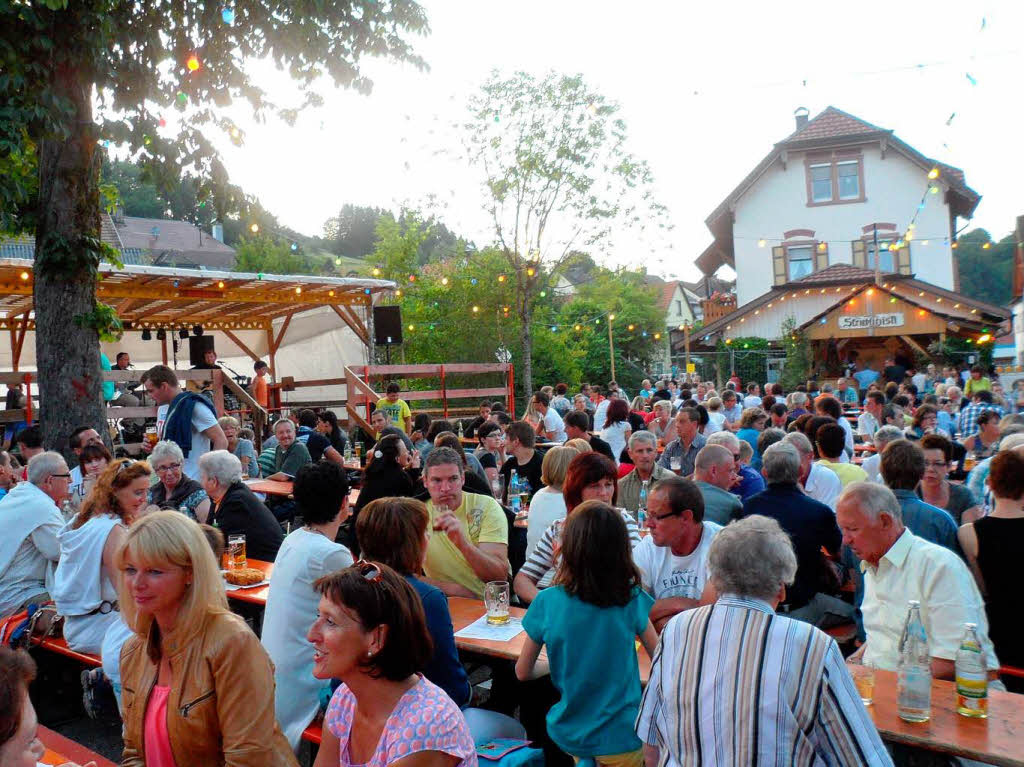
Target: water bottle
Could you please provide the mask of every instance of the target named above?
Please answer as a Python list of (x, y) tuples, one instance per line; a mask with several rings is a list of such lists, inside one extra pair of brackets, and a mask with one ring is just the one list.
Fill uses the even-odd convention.
[(965, 623), (965, 632), (955, 659), (955, 676), (958, 714), (973, 718), (987, 718), (987, 695), (988, 673), (982, 648), (974, 623)]
[(352, 459), (352, 445), (350, 441), (347, 441), (344, 448), (344, 459), (345, 463), (349, 463)]
[(521, 502), (519, 481), (517, 471), (512, 469), (507, 492), (508, 503), (513, 513), (519, 515)]
[(930, 718), (931, 687), (931, 663), (924, 626), (920, 614), (920, 603), (916, 600), (910, 600), (908, 612), (899, 647), (899, 660), (897, 690), (898, 716), (905, 721), (914, 722), (924, 722)]
[(462, 421), (458, 421), (458, 436), (461, 441), (464, 437), (464, 432), (463, 425)]
[(649, 480), (643, 480), (640, 488), (637, 515), (638, 526), (643, 530), (646, 526), (647, 512), (648, 490)]

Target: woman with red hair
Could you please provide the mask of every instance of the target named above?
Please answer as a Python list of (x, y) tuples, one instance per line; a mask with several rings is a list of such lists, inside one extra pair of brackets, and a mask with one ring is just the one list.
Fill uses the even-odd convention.
[[(583, 501), (597, 500), (616, 506), (618, 473), (615, 463), (600, 453), (588, 452), (576, 456), (569, 464), (563, 486), (563, 493), (568, 517)], [(552, 580), (557, 564), (563, 520), (558, 520), (547, 528), (514, 580), (515, 593), (525, 602), (531, 602), (541, 588), (545, 588)], [(635, 519), (628, 511), (618, 508), (626, 524), (632, 547), (640, 542), (638, 526)]]

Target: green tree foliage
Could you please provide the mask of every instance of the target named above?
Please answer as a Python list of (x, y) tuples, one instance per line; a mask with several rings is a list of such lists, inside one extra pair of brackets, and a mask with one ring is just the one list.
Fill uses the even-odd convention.
[(613, 230), (651, 225), (664, 227), (663, 209), (653, 201), (649, 188), (652, 177), (646, 164), (625, 151), (626, 126), (618, 116), (619, 107), (588, 87), (581, 77), (550, 73), (540, 80), (522, 71), (506, 77), (495, 71), (469, 103), (470, 118), (461, 126), (468, 162), (481, 171), (484, 191), (483, 206), (493, 222), (496, 240), (509, 269), (513, 294), (508, 298), (518, 322), (519, 344), (524, 351), (520, 373), (527, 389), (533, 386), (532, 356), (535, 302), (546, 275), (558, 271), (568, 253), (577, 248), (598, 249)]
[(325, 241), (329, 250), (341, 256), (361, 259), (370, 255), (374, 250), (377, 234), (377, 224), (380, 218), (388, 213), (384, 209), (354, 205), (346, 202), (337, 215), (326, 220), (323, 228)]
[(783, 369), (780, 375), (780, 382), (786, 391), (792, 391), (798, 385), (805, 382), (811, 377), (814, 360), (810, 342), (804, 330), (798, 328), (794, 317), (787, 317), (784, 321), (781, 328), (781, 337), (786, 353)]
[[(4, 212), (3, 230), (34, 231), (36, 244), (34, 289), (37, 347), (44, 442), (63, 449), (74, 425), (102, 423), (97, 329), (75, 319), (94, 314), (96, 273), (104, 252), (100, 244), (99, 142), (110, 141), (148, 168), (159, 189), (186, 170), (200, 179), (197, 198), (211, 201), (217, 216), (226, 217), (233, 207), (226, 174), (211, 140), (214, 133), (241, 144), (245, 137), (227, 111), (238, 101), (247, 103), (260, 120), (273, 113), (292, 122), (301, 109), (323, 103), (318, 88), (329, 84), (369, 92), (372, 84), (360, 69), (366, 56), (378, 56), (424, 66), (405, 38), (428, 30), (421, 6), (410, 0), (339, 0), (300, 4), (283, 0), (234, 0), (230, 4), (186, 2), (140, 3), (133, 0), (41, 0), (0, 3), (0, 161), (37, 155), (38, 188), (29, 188), (18, 174), (0, 174), (0, 211)], [(276, 103), (252, 76), (249, 61), (272, 58), (295, 82), (287, 103)], [(178, 129), (173, 131), (163, 116), (176, 112)]]
[(236, 261), (234, 270), (239, 272), (285, 274), (314, 274), (319, 272), (319, 263), (311, 263), (310, 259), (297, 251), (293, 251), (289, 244), (268, 236), (254, 235), (241, 239), (236, 248)]
[[(996, 242), (992, 242), (989, 233), (983, 229), (976, 229), (958, 237), (958, 246), (954, 253), (957, 260), (960, 278), (960, 289), (964, 295), (1000, 306), (1008, 306), (1012, 299), (1012, 274), (1015, 237), (1011, 234)], [(984, 248), (985, 243), (991, 243), (988, 249)]]

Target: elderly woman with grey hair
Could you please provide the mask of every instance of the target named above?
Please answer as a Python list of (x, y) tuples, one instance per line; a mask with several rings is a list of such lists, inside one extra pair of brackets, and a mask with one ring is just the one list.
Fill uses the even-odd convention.
[(774, 519), (756, 515), (728, 525), (714, 536), (708, 556), (711, 581), (719, 596), (715, 603), (679, 613), (665, 626), (636, 723), (636, 732), (643, 742), (646, 763), (688, 763), (694, 753), (716, 754), (715, 764), (744, 764), (768, 742), (773, 753), (793, 755), (792, 764), (893, 764), (858, 694), (836, 643), (819, 629), (774, 612), (796, 574), (797, 562), (789, 537)]
[(171, 441), (160, 441), (154, 447), (149, 458), (149, 463), (159, 480), (149, 491), (149, 504), (160, 509), (177, 510), (202, 523), (207, 522), (211, 504), (208, 495), (200, 483), (183, 474), (184, 456), (179, 446)]
[(238, 458), (226, 450), (206, 452), (199, 460), (200, 482), (214, 504), (213, 515), (213, 524), (219, 528), (226, 539), (235, 534), (243, 534), (246, 538), (247, 555), (263, 561), (274, 561), (283, 540), (283, 530), (274, 515), (241, 480), (242, 468)]

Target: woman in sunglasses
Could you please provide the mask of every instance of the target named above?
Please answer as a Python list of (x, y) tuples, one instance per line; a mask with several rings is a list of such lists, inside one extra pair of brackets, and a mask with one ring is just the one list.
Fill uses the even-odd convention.
[(314, 584), (321, 596), (317, 618), (307, 635), (314, 648), (314, 676), (320, 679), (337, 678), (342, 681), (332, 698), (326, 714), (321, 745), (313, 767), (337, 767), (342, 764), (381, 767), (407, 758), (418, 767), (474, 767), (477, 763), (474, 743), (463, 715), (449, 695), (418, 673), (430, 660), (432, 646), (419, 597), (407, 580), (385, 565), (361, 560), (351, 567), (323, 577)]
[(169, 767), (189, 765), (229, 765), (259, 767), (298, 767), (295, 757), (275, 718), (274, 679), (272, 663), (253, 631), (229, 609), (218, 564), (200, 526), (177, 511), (154, 511), (130, 528), (117, 558), (123, 615), (134, 632), (121, 653), (124, 752), (121, 767)]

